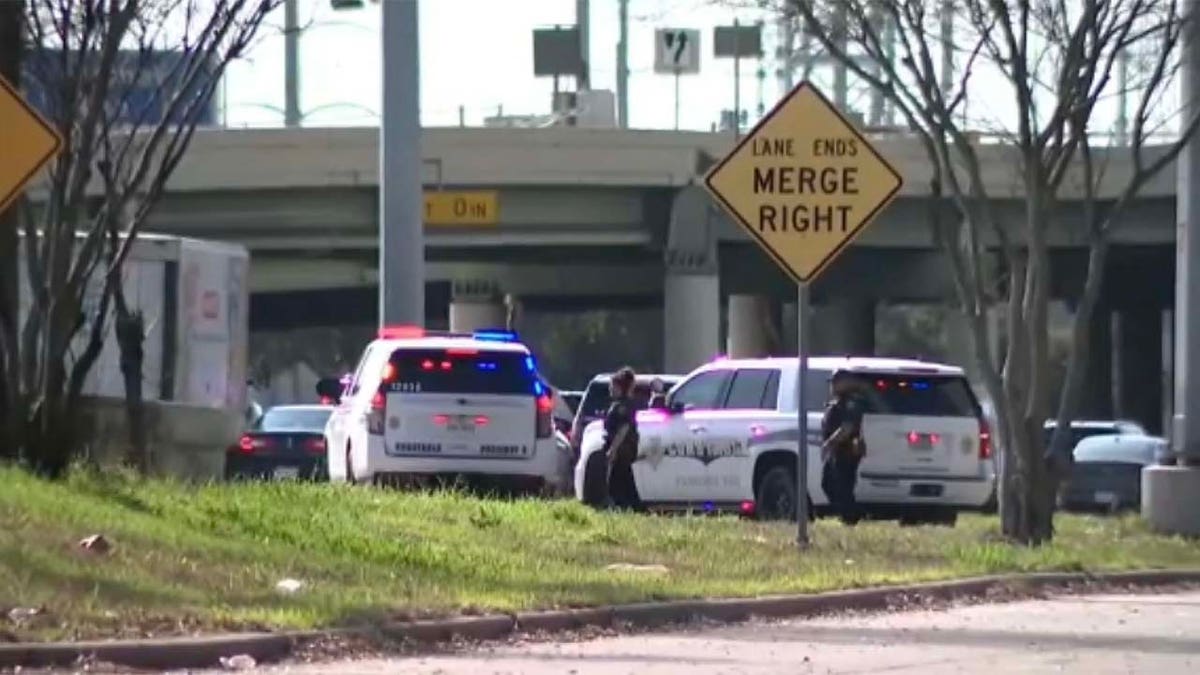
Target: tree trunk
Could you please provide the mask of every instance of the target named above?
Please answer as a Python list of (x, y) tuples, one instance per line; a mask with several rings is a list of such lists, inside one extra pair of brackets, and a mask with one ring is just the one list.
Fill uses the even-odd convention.
[(125, 461), (143, 475), (148, 474), (152, 466), (148, 452), (143, 389), (144, 337), (144, 317), (141, 312), (131, 311), (125, 302), (122, 291), (118, 288), (115, 292), (116, 305), (115, 322), (115, 331), (120, 354), (120, 367), (124, 383), (126, 412), (130, 444)]

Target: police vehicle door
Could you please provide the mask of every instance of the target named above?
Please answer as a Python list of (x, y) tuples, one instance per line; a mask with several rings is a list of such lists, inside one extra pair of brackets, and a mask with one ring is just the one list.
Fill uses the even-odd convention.
[(368, 345), (361, 358), (350, 380), (345, 387), (327, 425), (327, 441), (331, 464), (341, 468), (331, 470), (334, 475), (344, 476), (345, 452), (357, 419), (361, 406), (356, 406), (359, 384), (368, 363), (372, 362), (374, 345)]
[(771, 368), (743, 368), (735, 371), (723, 402), (722, 410), (712, 415), (708, 423), (709, 431), (704, 462), (709, 488), (706, 498), (718, 502), (730, 502), (739, 501), (753, 494), (753, 486), (749, 485), (753, 472), (747, 468), (748, 446), (753, 437), (766, 432), (775, 420), (770, 419), (778, 408), (779, 371)]
[(727, 370), (712, 370), (699, 373), (679, 385), (667, 400), (672, 411), (661, 415), (654, 414), (639, 416), (640, 455), (645, 457), (633, 466), (640, 499), (649, 502), (689, 502), (707, 500), (705, 452), (707, 443), (711, 442), (713, 416), (724, 396), (732, 372)]

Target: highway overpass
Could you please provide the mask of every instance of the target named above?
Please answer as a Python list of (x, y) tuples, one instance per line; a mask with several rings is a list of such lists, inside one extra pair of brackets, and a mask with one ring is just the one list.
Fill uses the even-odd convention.
[[(787, 316), (795, 289), (697, 186), (704, 172), (733, 146), (730, 134), (562, 128), (542, 129), (430, 128), (422, 137), (426, 191), (494, 190), (494, 222), (471, 225), (426, 225), (430, 321), (465, 325), (505, 320), (504, 297), (516, 298), (526, 312), (575, 310), (589, 307), (632, 308), (657, 325), (642, 337), (661, 343), (658, 366), (682, 371), (722, 350), (755, 351), (765, 348), (763, 322)], [(377, 250), (378, 181), (377, 132), (375, 128), (199, 130), (148, 227), (152, 231), (244, 243), (251, 250), (256, 329), (276, 332), (318, 324), (372, 326)], [(868, 351), (874, 348), (875, 305), (888, 301), (941, 302), (952, 295), (946, 263), (935, 247), (930, 220), (929, 165), (916, 138), (891, 133), (873, 141), (906, 179), (901, 196), (814, 287), (818, 344), (827, 351)], [(1104, 309), (1095, 331), (1095, 351), (1105, 363), (1093, 389), (1127, 388), (1133, 367), (1166, 362), (1161, 327), (1173, 297), (1174, 171), (1169, 169), (1148, 185), (1116, 234)], [(1060, 218), (1050, 240), (1061, 260), (1054, 294), (1069, 303), (1080, 287), (1085, 226), (1071, 201), (1081, 196), (1079, 175), (1068, 176)], [(1018, 234), (1024, 207), (1016, 159), (1006, 147), (979, 139), (985, 181), (1004, 226)], [(1100, 193), (1114, 198), (1130, 168), (1125, 152), (1101, 158), (1106, 177)], [(1146, 398), (1120, 392), (1116, 400)], [(784, 318), (783, 347), (790, 341)]]

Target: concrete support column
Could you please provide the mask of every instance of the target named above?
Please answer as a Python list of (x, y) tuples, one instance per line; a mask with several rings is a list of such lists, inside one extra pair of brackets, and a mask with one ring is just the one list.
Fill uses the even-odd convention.
[(1104, 307), (1097, 307), (1093, 313), (1089, 335), (1088, 361), (1085, 382), (1078, 412), (1078, 417), (1089, 417), (1101, 419), (1111, 418), (1114, 414), (1113, 397), (1114, 386), (1113, 373), (1113, 341), (1111, 312)]
[(475, 280), (454, 281), (452, 288), (452, 297), (449, 309), (449, 329), (453, 332), (471, 332), (475, 330), (493, 328), (503, 328), (507, 326), (508, 309), (495, 284), (489, 281)]
[(781, 308), (780, 332), (781, 338), (780, 355), (798, 355), (799, 326), (798, 303), (784, 303)]
[(720, 299), (718, 274), (713, 273), (680, 273), (668, 272), (664, 281), (664, 368), (667, 373), (685, 373), (710, 360), (720, 352)]
[(775, 330), (770, 301), (766, 297), (754, 295), (731, 295), (728, 300), (726, 354), (731, 358), (756, 358), (769, 356), (774, 349), (775, 340), (772, 335)]
[(1162, 347), (1162, 314), (1156, 307), (1122, 310), (1115, 315), (1113, 327), (1113, 377), (1115, 417), (1137, 421), (1153, 433), (1161, 433), (1162, 407), (1161, 393)]
[(839, 299), (814, 308), (814, 317), (812, 334), (814, 355), (853, 355), (866, 356), (873, 355), (875, 351), (875, 304), (874, 300), (854, 299)]
[[(1195, 536), (1200, 534), (1200, 289), (1193, 266), (1200, 264), (1197, 260), (1200, 255), (1200, 140), (1193, 135), (1177, 159), (1177, 200), (1175, 317), (1173, 414), (1170, 437), (1172, 448), (1179, 466), (1154, 466), (1144, 469), (1142, 475), (1142, 513), (1152, 529), (1162, 532)], [(1191, 119), (1200, 109), (1200, 7), (1195, 3), (1185, 3), (1181, 45), (1181, 98), (1184, 119)]]

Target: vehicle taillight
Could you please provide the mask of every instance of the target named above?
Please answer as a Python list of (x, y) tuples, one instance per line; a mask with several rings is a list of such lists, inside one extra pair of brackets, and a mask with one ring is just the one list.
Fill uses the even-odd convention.
[(324, 438), (312, 438), (305, 441), (304, 448), (308, 453), (315, 455), (325, 454), (326, 450), (326, 443)]
[(993, 450), (992, 447), (992, 440), (989, 425), (985, 419), (979, 418), (979, 458), (982, 460), (991, 459)]
[(253, 452), (255, 448), (254, 439), (248, 435), (242, 435), (239, 441), (239, 447), (242, 452), (249, 454)]
[(536, 436), (539, 438), (548, 438), (553, 436), (553, 423), (552, 418), (553, 402), (550, 396), (546, 395), (541, 395), (536, 400)]
[(368, 433), (372, 435), (383, 435), (386, 407), (386, 396), (383, 391), (379, 391), (372, 397), (370, 410), (367, 415), (367, 419)]

